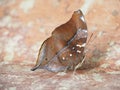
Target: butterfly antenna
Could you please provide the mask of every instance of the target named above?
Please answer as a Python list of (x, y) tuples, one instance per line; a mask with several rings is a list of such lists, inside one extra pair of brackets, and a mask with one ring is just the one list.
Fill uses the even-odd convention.
[(89, 45), (89, 43), (93, 36), (93, 32), (90, 36), (89, 41), (88, 39), (87, 45)]
[[(90, 35), (89, 39), (86, 45), (88, 47), (89, 44), (90, 44), (90, 41), (93, 42), (96, 39), (97, 35), (96, 35), (93, 37), (93, 33)], [(93, 38), (92, 37), (93, 37)], [(92, 40), (91, 40), (92, 39)]]

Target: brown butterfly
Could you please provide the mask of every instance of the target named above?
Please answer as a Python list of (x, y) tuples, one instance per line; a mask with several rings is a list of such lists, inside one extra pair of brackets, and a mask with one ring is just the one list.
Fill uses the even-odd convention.
[(52, 33), (51, 37), (44, 41), (39, 51), (39, 52), (36, 64), (31, 70), (33, 71), (39, 68), (44, 69), (46, 69), (53, 72), (58, 72), (68, 70), (72, 70), (77, 69), (79, 65), (83, 60), (85, 56), (84, 50), (86, 45), (87, 36), (88, 36), (87, 26), (82, 12), (80, 11), (82, 10), (78, 10), (73, 13), (72, 17), (67, 23), (63, 24), (55, 29)]

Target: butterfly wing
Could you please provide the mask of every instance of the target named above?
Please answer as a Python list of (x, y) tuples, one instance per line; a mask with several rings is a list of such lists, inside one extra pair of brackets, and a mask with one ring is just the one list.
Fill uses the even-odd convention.
[[(73, 27), (75, 26), (76, 27), (70, 31), (71, 33), (72, 31), (72, 30), (76, 33), (72, 36), (72, 38), (67, 41), (67, 45), (62, 48), (54, 58), (53, 57), (49, 63), (48, 62), (47, 69), (54, 72), (56, 72), (63, 71), (67, 69), (71, 69), (73, 70), (76, 65), (80, 62), (81, 62), (84, 57), (84, 49), (85, 47), (88, 34), (87, 30), (87, 26), (85, 22), (85, 20), (81, 11), (78, 11), (74, 12), (74, 13), (71, 20), (68, 22), (70, 23), (74, 26)], [(67, 30), (69, 30), (72, 28), (67, 28)], [(60, 64), (56, 64), (57, 61)], [(67, 24), (66, 24), (67, 26), (69, 25)], [(66, 30), (66, 28), (63, 29)], [(69, 33), (69, 32), (65, 31), (68, 33)], [(64, 33), (63, 34), (64, 36)]]
[[(43, 46), (42, 46), (38, 55), (38, 59), (36, 65), (37, 67), (41, 67), (41, 66), (46, 69), (50, 71), (57, 72), (65, 70), (66, 68), (70, 68), (75, 66), (76, 65), (80, 62), (84, 55), (84, 48), (86, 43), (87, 37), (87, 26), (85, 22), (85, 20), (81, 11), (79, 10), (74, 12), (71, 19), (66, 23), (58, 27), (52, 32), (52, 36), (44, 42)], [(43, 53), (44, 51), (44, 54), (40, 54)], [(36, 67), (35, 69), (37, 69)]]

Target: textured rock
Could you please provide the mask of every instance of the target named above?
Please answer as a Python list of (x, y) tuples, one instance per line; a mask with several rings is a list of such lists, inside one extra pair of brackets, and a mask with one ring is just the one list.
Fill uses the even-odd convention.
[[(47, 0), (47, 3), (43, 0), (28, 0), (24, 1), (18, 0), (1, 0), (0, 3), (0, 90), (58, 90), (120, 90), (120, 39), (119, 41), (120, 33), (120, 0), (98, 0), (100, 1), (92, 0), (76, 0), (72, 1), (68, 0)], [(72, 71), (65, 73), (55, 73), (49, 72), (45, 70), (38, 70), (34, 72), (30, 71), (31, 67), (33, 67), (35, 63), (37, 56), (38, 51), (40, 46), (45, 39), (50, 36), (50, 33), (58, 26), (68, 21), (74, 11), (81, 8), (85, 15), (86, 21), (88, 26), (89, 36), (93, 33), (93, 37), (87, 47), (87, 58), (82, 69), (76, 71), (74, 75)]]

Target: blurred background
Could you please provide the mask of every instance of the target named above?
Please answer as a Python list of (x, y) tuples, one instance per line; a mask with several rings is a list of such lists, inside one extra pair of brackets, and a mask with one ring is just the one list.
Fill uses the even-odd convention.
[[(45, 0), (0, 0), (0, 90), (95, 90), (99, 89), (108, 90), (120, 90), (120, 76), (119, 78), (120, 72), (120, 0)], [(88, 68), (87, 69), (78, 71), (76, 76), (72, 76), (72, 72), (67, 72), (70, 74), (64, 73), (55, 73), (49, 72), (45, 70), (38, 70), (34, 72), (29, 71), (33, 67), (36, 61), (38, 51), (43, 41), (49, 37), (54, 29), (58, 26), (68, 21), (71, 17), (72, 13), (78, 9), (82, 10), (84, 14), (88, 28), (89, 38), (92, 32), (93, 36), (87, 48), (88, 49), (87, 56), (87, 61), (91, 62), (90, 66), (83, 66)], [(93, 63), (98, 62), (100, 63), (97, 66)]]

